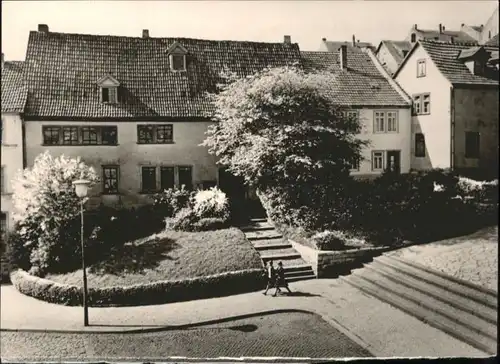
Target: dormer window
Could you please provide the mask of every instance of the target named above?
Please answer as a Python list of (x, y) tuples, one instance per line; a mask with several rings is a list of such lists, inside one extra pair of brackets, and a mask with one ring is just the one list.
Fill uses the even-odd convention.
[(118, 103), (118, 89), (120, 85), (118, 81), (110, 75), (106, 75), (100, 79), (97, 83), (99, 88), (100, 98), (100, 103), (107, 103), (111, 104)]
[(188, 51), (179, 43), (175, 42), (168, 50), (170, 68), (172, 71), (179, 72), (186, 71), (187, 67), (187, 63), (186, 60)]
[(466, 49), (461, 50), (457, 58), (462, 61), (469, 70), (471, 74), (478, 75), (482, 75), (485, 73), (486, 67), (487, 62), (490, 56), (490, 52), (487, 52), (484, 47), (474, 47)]

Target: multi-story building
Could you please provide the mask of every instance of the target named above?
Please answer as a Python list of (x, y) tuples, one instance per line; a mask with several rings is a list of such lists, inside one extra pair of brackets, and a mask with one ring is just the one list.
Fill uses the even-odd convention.
[(13, 209), (12, 202), (12, 186), (11, 181), (16, 175), (18, 171), (23, 169), (24, 165), (23, 158), (23, 114), (27, 95), (27, 91), (23, 84), (23, 74), (24, 62), (18, 61), (10, 61), (4, 62), (4, 56), (2, 52), (1, 93), (1, 125), (0, 134), (1, 144), (1, 213), (0, 217), (1, 229), (2, 234), (13, 227), (12, 213)]
[(364, 149), (361, 160), (353, 163), (351, 173), (356, 176), (376, 176), (382, 173), (388, 167), (406, 174), (410, 169), (411, 127), (411, 100), (408, 96), (387, 73), (371, 50), (341, 45), (337, 51), (331, 52), (301, 52), (305, 69), (309, 71), (327, 71), (336, 75), (336, 83), (332, 85), (335, 100), (341, 107), (345, 107), (347, 113), (358, 118), (362, 125), (362, 131), (358, 138), (370, 141), (370, 145)]
[(40, 25), (37, 31), (30, 32), (26, 59), (26, 84), (29, 90), (25, 113), (26, 165), (31, 166), (38, 155), (47, 150), (53, 155), (79, 156), (100, 173), (102, 182), (91, 191), (90, 205), (101, 203), (128, 206), (146, 203), (151, 193), (174, 186), (185, 185), (189, 187), (216, 185), (222, 177), (214, 157), (200, 144), (211, 121), (212, 104), (205, 93), (216, 90), (217, 84), (223, 81), (221, 72), (228, 71), (244, 77), (266, 67), (291, 65), (300, 62), (300, 48), (286, 36), (284, 43), (267, 43), (205, 40), (181, 38), (152, 38), (146, 29), (141, 37), (127, 37), (58, 33), (50, 32), (47, 25)]
[(412, 134), (412, 150), (411, 165), (413, 169), (448, 168), (470, 172), (473, 170), (495, 175), (498, 173), (498, 125), (499, 121), (498, 98), (498, 47), (479, 46), (474, 43), (462, 44), (423, 40), (417, 42), (394, 75), (394, 78), (413, 99)]

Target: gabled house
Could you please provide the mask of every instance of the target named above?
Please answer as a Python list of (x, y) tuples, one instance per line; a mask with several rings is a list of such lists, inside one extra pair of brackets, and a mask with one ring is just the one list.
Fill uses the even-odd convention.
[(337, 52), (339, 48), (343, 45), (349, 48), (368, 48), (374, 51), (375, 47), (369, 42), (362, 42), (353, 35), (352, 37), (352, 41), (335, 41), (327, 40), (327, 38), (323, 38), (319, 48), (319, 52)]
[(1, 125), (0, 134), (1, 146), (1, 205), (0, 226), (2, 234), (13, 227), (12, 213), (13, 209), (11, 200), (12, 196), (12, 188), (11, 181), (20, 169), (21, 171), (24, 167), (23, 156), (23, 117), (26, 101), (27, 91), (23, 83), (23, 72), (25, 64), (21, 61), (4, 61), (4, 55), (2, 52), (1, 89)]
[(472, 36), (460, 30), (447, 30), (443, 24), (438, 25), (437, 29), (425, 29), (419, 28), (417, 24), (415, 24), (409, 31), (405, 40), (409, 42), (413, 45), (420, 40), (431, 40), (449, 42), (457, 42), (478, 43), (478, 41)]
[(412, 169), (449, 168), (469, 172), (481, 172), (488, 175), (498, 175), (498, 125), (499, 121), (498, 98), (498, 47), (479, 46), (475, 43), (463, 44), (429, 41), (418, 41), (394, 75), (394, 78), (413, 99), (412, 136)]
[(301, 52), (305, 70), (311, 72), (324, 71), (333, 73), (336, 77), (336, 82), (332, 86), (332, 96), (339, 105), (345, 108), (345, 112), (349, 115), (358, 118), (362, 125), (362, 131), (358, 138), (370, 141), (370, 145), (363, 151), (361, 160), (353, 161), (351, 171), (352, 175), (365, 177), (380, 175), (387, 167), (406, 174), (410, 168), (411, 120), (411, 99), (390, 77), (370, 49), (362, 49), (342, 45), (336, 52)]
[(412, 47), (411, 42), (406, 41), (382, 40), (377, 48), (375, 53), (382, 64), (391, 75), (396, 71)]
[[(481, 44), (486, 45), (493, 45), (498, 46), (498, 34), (499, 10), (498, 6), (484, 25), (482, 24), (479, 26), (473, 26), (465, 24), (461, 24), (461, 31), (466, 33), (477, 41)], [(491, 41), (496, 37), (496, 44), (495, 40)]]
[(40, 25), (38, 31), (30, 32), (27, 51), (25, 80), (29, 91), (25, 114), (27, 166), (31, 166), (36, 156), (48, 149), (53, 155), (81, 156), (84, 161), (95, 168), (101, 176), (101, 184), (92, 191), (91, 205), (101, 203), (127, 206), (146, 203), (151, 193), (174, 186), (184, 185), (189, 188), (214, 186), (221, 180), (215, 157), (209, 154), (206, 148), (199, 145), (204, 139), (207, 128), (212, 122), (210, 116), (213, 107), (205, 92), (217, 90), (217, 85), (224, 80), (221, 75), (225, 70), (244, 77), (267, 67), (276, 67), (301, 63), (299, 47), (286, 37), (284, 43), (267, 43), (232, 41), (217, 41), (183, 38), (151, 38), (145, 29), (141, 37), (128, 37), (58, 33), (50, 32), (47, 25)]

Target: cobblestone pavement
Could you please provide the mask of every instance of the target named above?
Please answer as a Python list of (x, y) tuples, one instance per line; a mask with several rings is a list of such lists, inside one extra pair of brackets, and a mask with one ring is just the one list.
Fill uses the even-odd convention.
[(133, 358), (137, 360), (144, 359), (156, 359), (175, 356), (198, 358), (235, 357), (260, 357), (264, 356), (279, 357), (325, 358), (342, 357), (371, 357), (370, 353), (341, 333), (315, 314), (299, 313), (282, 313), (267, 315), (219, 324), (166, 332), (114, 334), (105, 333), (95, 334), (84, 333), (78, 334), (11, 332), (1, 332), (1, 360), (31, 361), (36, 360), (100, 360)]
[(423, 245), (410, 247), (402, 249), (392, 253), (403, 258), (408, 259), (463, 280), (497, 291), (498, 289), (498, 226), (483, 229), (471, 235), (435, 242)]

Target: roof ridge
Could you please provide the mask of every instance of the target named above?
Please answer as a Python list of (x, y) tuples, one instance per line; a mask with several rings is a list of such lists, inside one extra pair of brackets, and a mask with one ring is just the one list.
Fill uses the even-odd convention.
[(454, 40), (453, 42), (449, 41), (437, 40), (426, 39), (422, 39), (418, 42), (427, 43), (442, 44), (453, 45), (478, 46), (482, 46), (476, 42), (470, 42), (458, 41)]
[[(30, 31), (30, 34), (42, 34), (46, 36), (54, 35), (65, 36), (95, 37), (96, 38), (107, 38), (130, 39), (139, 39), (147, 41), (150, 40), (175, 40), (180, 41), (184, 40), (209, 42), (218, 43), (224, 42), (239, 43), (264, 44), (281, 44), (286, 45), (288, 44), (281, 41), (271, 42), (252, 41), (244, 40), (228, 40), (230, 39), (219, 40), (199, 38), (181, 37), (152, 37), (144, 38), (141, 36), (132, 36), (118, 35), (100, 34), (80, 33), (76, 33), (54, 32), (43, 33), (36, 31)], [(293, 44), (299, 44), (297, 43), (290, 43)]]

